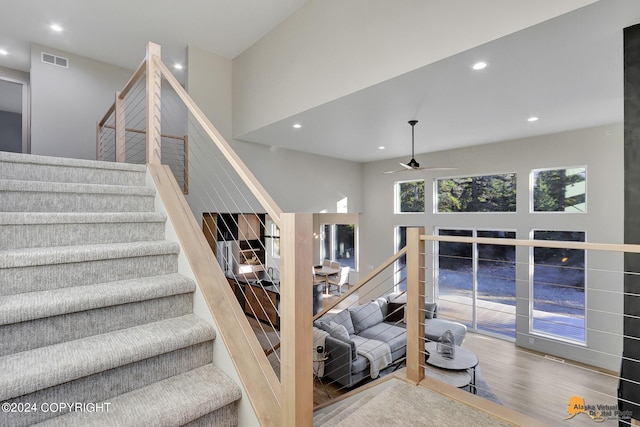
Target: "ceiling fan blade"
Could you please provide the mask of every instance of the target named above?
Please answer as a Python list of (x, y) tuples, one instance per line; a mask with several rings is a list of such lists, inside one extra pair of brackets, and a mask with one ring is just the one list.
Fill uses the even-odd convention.
[(399, 162), (400, 165), (407, 170), (413, 170), (416, 168), (414, 167), (409, 165), (401, 162)]
[(400, 170), (396, 170), (386, 171), (382, 173), (384, 174), (389, 174), (402, 172), (406, 172), (408, 170), (406, 169), (402, 169)]

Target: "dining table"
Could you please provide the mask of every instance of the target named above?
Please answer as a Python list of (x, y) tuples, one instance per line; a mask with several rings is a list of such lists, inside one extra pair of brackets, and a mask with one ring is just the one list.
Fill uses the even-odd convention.
[(322, 265), (323, 266), (314, 266), (314, 276), (323, 276), (325, 283), (325, 295), (330, 295), (329, 290), (329, 283), (328, 281), (330, 276), (338, 274), (340, 271), (340, 269)]

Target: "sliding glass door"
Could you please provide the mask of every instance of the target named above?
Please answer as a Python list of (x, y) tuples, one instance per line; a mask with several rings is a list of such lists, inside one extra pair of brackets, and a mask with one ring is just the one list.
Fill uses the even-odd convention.
[[(454, 242), (440, 242), (438, 246), (437, 269), (438, 299), (442, 316), (459, 321), (473, 330), (479, 330), (515, 339), (515, 282), (515, 247), (511, 245), (477, 244)], [(488, 230), (439, 229), (438, 234), (444, 236), (475, 237), (514, 239), (516, 234), (512, 231)]]

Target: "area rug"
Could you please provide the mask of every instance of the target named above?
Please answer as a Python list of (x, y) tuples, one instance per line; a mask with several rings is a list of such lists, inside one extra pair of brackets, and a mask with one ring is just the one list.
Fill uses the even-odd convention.
[(416, 387), (400, 381), (393, 380), (395, 382), (366, 403), (358, 410), (344, 418), (340, 417), (340, 421), (332, 425), (336, 427), (367, 426), (462, 426), (487, 427), (510, 426), (513, 424), (501, 420), (441, 394), (421, 387)]
[(498, 404), (502, 405), (501, 400), (494, 394), (489, 386), (483, 377), (481, 373), (479, 365), (476, 369), (476, 387), (478, 396), (494, 402)]
[[(486, 399), (496, 403), (502, 405), (502, 401), (498, 397), (491, 389), (489, 385), (484, 378), (481, 371), (480, 366), (477, 366), (475, 374), (476, 376), (475, 380), (476, 384), (477, 394), (478, 396)], [(399, 368), (395, 366), (392, 366), (380, 371), (380, 377), (390, 374), (396, 371)], [(463, 390), (470, 391), (468, 387)]]

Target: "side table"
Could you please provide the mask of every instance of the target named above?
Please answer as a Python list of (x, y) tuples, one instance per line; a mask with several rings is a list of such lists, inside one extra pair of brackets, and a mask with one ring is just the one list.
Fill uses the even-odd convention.
[(475, 369), (479, 362), (478, 357), (472, 352), (457, 345), (455, 347), (455, 358), (451, 359), (443, 357), (437, 350), (437, 343), (432, 341), (425, 342), (426, 360), (426, 364), (446, 371), (463, 372), (468, 372), (471, 378), (469, 384), (471, 393), (477, 394)]

